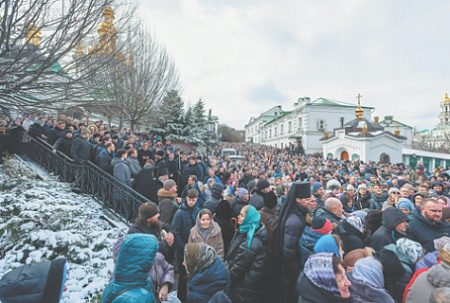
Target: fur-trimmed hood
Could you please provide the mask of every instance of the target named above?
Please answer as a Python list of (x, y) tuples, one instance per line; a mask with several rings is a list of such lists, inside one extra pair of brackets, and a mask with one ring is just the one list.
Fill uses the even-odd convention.
[(157, 194), (159, 198), (165, 198), (167, 197), (172, 198), (176, 198), (176, 194), (173, 193), (169, 191), (164, 189), (165, 188), (162, 188), (158, 190)]

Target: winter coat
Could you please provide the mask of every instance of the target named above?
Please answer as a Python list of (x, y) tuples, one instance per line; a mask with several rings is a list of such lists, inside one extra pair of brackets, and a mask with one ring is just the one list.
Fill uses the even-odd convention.
[(196, 205), (190, 207), (184, 202), (177, 211), (174, 216), (172, 225), (175, 231), (175, 248), (178, 253), (178, 261), (181, 266), (184, 254), (184, 247), (188, 242), (191, 229), (196, 223), (196, 219), (200, 210)]
[(152, 289), (151, 282), (148, 273), (151, 269), (158, 248), (157, 239), (153, 235), (139, 234), (127, 235), (123, 241), (118, 256), (113, 279), (106, 287), (102, 295), (102, 303), (110, 302), (110, 299), (117, 293), (130, 286), (137, 286), (135, 288), (128, 290), (114, 299), (113, 303), (125, 303), (156, 302)]
[(142, 169), (142, 168), (137, 158), (129, 157), (125, 160), (125, 162), (128, 166), (130, 170), (132, 179), (133, 178), (136, 178), (139, 173)]
[(370, 208), (370, 204), (371, 194), (368, 190), (367, 193), (365, 195), (361, 196), (361, 195), (358, 191), (355, 195), (353, 201), (353, 206), (355, 209), (356, 210), (360, 210), (368, 208)]
[(342, 226), (345, 230), (346, 232), (345, 237), (341, 240), (343, 240), (343, 248), (345, 252), (346, 253), (347, 253), (355, 249), (365, 248), (364, 241), (364, 239), (365, 235), (345, 220), (342, 221)]
[(48, 140), (47, 140), (50, 145), (53, 145), (58, 139), (63, 137), (64, 135), (65, 129), (61, 130), (59, 127), (55, 126), (54, 128), (50, 130), (48, 138)]
[(153, 178), (153, 170), (154, 166), (148, 165), (143, 168), (139, 173), (136, 178), (135, 183), (135, 187), (136, 191), (151, 201), (157, 204), (159, 204), (158, 198), (155, 194), (154, 187), (155, 189), (155, 181)]
[[(164, 255), (159, 252), (157, 252), (154, 262), (154, 264), (151, 269), (149, 273), (149, 277), (151, 278), (152, 284), (152, 290), (155, 296), (155, 297), (159, 295), (156, 293), (157, 287), (157, 281), (159, 281), (159, 287), (161, 287), (165, 284), (169, 284), (169, 289), (174, 283), (174, 267), (165, 260)], [(116, 264), (119, 253), (125, 236), (121, 236), (115, 244), (113, 248), (113, 256), (114, 264)], [(111, 278), (115, 277), (113, 272), (113, 274)], [(156, 272), (158, 272), (158, 279), (156, 273)], [(157, 267), (157, 270), (154, 269)]]
[(204, 208), (204, 205), (206, 201), (206, 195), (204, 191), (200, 191), (200, 189), (198, 183), (200, 182), (196, 182), (193, 187), (193, 188), (197, 190), (198, 194), (197, 203), (196, 201), (197, 206), (201, 209)]
[[(153, 159), (154, 161), (155, 156), (151, 148), (147, 148), (147, 150), (139, 149), (138, 152), (138, 159), (142, 167), (143, 166), (144, 166), (146, 161), (149, 159)], [(144, 159), (143, 157), (145, 156), (149, 158), (148, 159)], [(116, 145), (116, 149), (118, 148)]]
[(72, 144), (71, 151), (71, 156), (75, 161), (86, 160), (84, 161), (90, 160), (91, 155), (92, 151), (92, 145), (84, 138), (80, 136), (74, 139)]
[(187, 184), (187, 181), (190, 175), (196, 175), (197, 176), (197, 180), (203, 180), (203, 170), (200, 165), (199, 166), (196, 162), (194, 165), (189, 164), (185, 166), (183, 170), (182, 177), (183, 184)]
[(268, 236), (265, 226), (261, 222), (259, 227), (255, 232), (249, 250), (247, 242), (247, 233), (241, 233), (237, 229), (230, 245), (226, 259), (226, 265), (229, 271), (231, 279), (230, 298), (234, 303), (245, 302), (259, 302), (261, 294), (263, 293), (263, 285), (267, 272), (267, 263), (266, 265)]
[(406, 236), (406, 235), (400, 233), (394, 228), (399, 224), (403, 222), (408, 220), (407, 216), (399, 209), (391, 207), (384, 211), (382, 217), (383, 221), (382, 226), (377, 229), (370, 239), (369, 246), (373, 248), (377, 251), (381, 250), (386, 245), (395, 243), (399, 239)]
[(300, 256), (299, 240), (306, 226), (306, 215), (308, 210), (297, 203), (293, 205), (291, 213), (286, 220), (284, 227), (284, 237), (282, 250), (283, 256), (283, 265), (285, 274), (282, 278), (285, 284), (293, 284), (297, 281), (300, 270), (301, 259)]
[[(65, 259), (56, 259), (50, 262), (48, 261), (23, 265), (12, 270), (3, 275), (0, 281), (0, 300), (3, 302), (32, 303), (39, 302), (58, 303), (63, 289), (63, 284), (66, 278), (66, 263)], [(52, 283), (50, 288), (48, 284)]]
[(440, 222), (436, 222), (426, 219), (420, 212), (417, 216), (413, 216), (409, 223), (409, 225), (407, 228), (406, 234), (409, 239), (419, 242), (427, 251), (427, 252), (431, 252), (435, 250), (433, 240), (439, 238), (443, 236), (449, 236), (448, 232), (445, 229), (444, 223)]
[[(167, 169), (165, 162), (165, 160), (161, 159), (155, 162), (154, 174), (155, 178), (159, 178), (160, 177), (163, 170), (166, 169)], [(166, 171), (167, 173), (169, 172), (167, 171)]]
[(301, 261), (300, 262), (300, 269), (303, 270), (303, 268), (307, 260), (310, 255), (314, 254), (314, 247), (317, 242), (317, 241), (324, 235), (320, 233), (312, 230), (311, 229), (310, 227), (306, 227), (303, 233), (300, 238), (299, 242), (300, 252)]
[(428, 302), (431, 294), (434, 289), (444, 287), (450, 287), (450, 265), (443, 261), (439, 264), (436, 264), (427, 271), (419, 275), (414, 283), (410, 289), (406, 298), (406, 303), (416, 303)]
[(29, 135), (34, 138), (40, 138), (42, 139), (41, 135), (46, 135), (46, 132), (44, 126), (42, 126), (38, 123), (35, 123), (31, 125), (28, 130)]
[(64, 137), (58, 139), (55, 143), (52, 148), (60, 151), (64, 154), (70, 158), (71, 158), (71, 149), (73, 142), (73, 140), (64, 136)]
[(123, 159), (120, 159), (117, 158), (113, 159), (111, 164), (113, 167), (113, 173), (114, 177), (124, 184), (125, 184), (131, 187), (132, 184), (131, 179), (131, 174), (130, 170), (128, 166)]
[(273, 237), (273, 233), (278, 224), (278, 218), (277, 213), (275, 209), (270, 209), (266, 207), (264, 207), (259, 211), (258, 211), (261, 216), (261, 221), (265, 226), (267, 230), (269, 238), (269, 245), (270, 249), (272, 247), (271, 245)]
[(395, 303), (392, 297), (383, 289), (378, 289), (366, 283), (358, 281), (352, 277), (352, 275), (347, 273), (347, 277), (351, 284), (349, 289), (351, 293), (351, 303), (364, 303), (368, 302), (379, 303)]
[(218, 256), (212, 265), (201, 272), (191, 277), (187, 284), (189, 292), (185, 302), (188, 303), (207, 303), (213, 296), (217, 292), (221, 291), (229, 284), (230, 278), (226, 268), (222, 260)]
[(113, 174), (113, 170), (112, 161), (114, 159), (114, 155), (110, 153), (105, 150), (103, 150), (100, 155), (99, 166), (105, 171), (112, 175)]
[(315, 217), (321, 216), (330, 220), (331, 223), (335, 223), (338, 227), (332, 232), (338, 234), (341, 238), (342, 239), (346, 236), (346, 232), (342, 225), (342, 218), (339, 217), (335, 214), (327, 209), (323, 208), (319, 208), (316, 212)]
[(176, 194), (173, 193), (164, 189), (165, 188), (161, 188), (158, 192), (158, 196), (160, 213), (160, 220), (168, 224), (172, 224), (173, 218), (178, 209), (178, 204), (176, 200)]
[(389, 198), (389, 194), (387, 192), (383, 192), (383, 194), (381, 195), (372, 194), (372, 198), (370, 200), (370, 209), (373, 210), (381, 210), (383, 206), (383, 203)]
[(249, 205), (250, 205), (254, 206), (257, 210), (261, 210), (264, 204), (264, 199), (263, 194), (257, 191), (255, 191), (253, 195), (251, 197), (249, 201)]
[(300, 276), (297, 283), (297, 291), (299, 295), (298, 303), (351, 303), (350, 299), (345, 299), (337, 297), (323, 289), (318, 287), (313, 283), (310, 280), (303, 272)]
[(232, 203), (233, 213), (233, 215), (236, 219), (240, 213), (240, 212), (242, 209), (242, 207), (249, 204), (249, 200), (245, 201), (240, 198), (235, 198)]
[(231, 220), (233, 215), (231, 207), (227, 200), (222, 200), (219, 204), (216, 209), (216, 213), (214, 217), (214, 221), (218, 223), (221, 229), (224, 245), (225, 256), (228, 250), (229, 245), (234, 235), (235, 230)]
[(205, 201), (204, 208), (208, 209), (214, 214), (216, 210), (216, 208), (222, 199), (221, 195), (224, 189), (223, 185), (219, 183), (216, 183), (212, 186), (211, 191), (211, 197), (210, 197)]
[(210, 246), (214, 248), (218, 256), (223, 260), (225, 259), (224, 245), (221, 230), (217, 222), (211, 221), (212, 227), (210, 232), (205, 241), (204, 241), (198, 230), (198, 227), (195, 225), (191, 228), (188, 243), (204, 242)]
[(217, 292), (208, 302), (209, 303), (232, 303), (231, 301), (224, 291), (219, 291), (221, 292)]

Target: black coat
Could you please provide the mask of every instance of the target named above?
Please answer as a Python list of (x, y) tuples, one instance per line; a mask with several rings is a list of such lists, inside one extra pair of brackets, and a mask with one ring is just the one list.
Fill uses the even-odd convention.
[(144, 166), (144, 167), (139, 173), (136, 178), (135, 183), (135, 188), (137, 192), (138, 192), (151, 201), (157, 204), (158, 204), (158, 199), (155, 193), (155, 181), (153, 178), (153, 171), (154, 167), (152, 166)]
[(53, 145), (58, 139), (63, 137), (64, 135), (65, 130), (62, 130), (56, 126), (50, 131), (48, 138), (48, 143), (51, 145)]
[(214, 220), (218, 223), (220, 227), (222, 232), (222, 236), (224, 244), (224, 251), (227, 252), (230, 243), (234, 235), (235, 230), (231, 220), (233, 215), (233, 211), (230, 205), (227, 200), (222, 200), (218, 205), (216, 209), (216, 213), (214, 216)]
[[(167, 241), (162, 239), (161, 235), (161, 231), (159, 231), (153, 227), (147, 227), (137, 223), (134, 223), (130, 228), (127, 233), (128, 234), (142, 233), (147, 234), (153, 235), (158, 239), (158, 243), (159, 247), (158, 252), (159, 252), (164, 255), (167, 260), (168, 258), (169, 252), (171, 248), (167, 242)], [(175, 235), (175, 231), (172, 226), (163, 222), (162, 223), (162, 230), (163, 230), (169, 233), (169, 232)]]
[(85, 160), (90, 160), (91, 155), (92, 151), (92, 145), (84, 138), (80, 136), (79, 135), (73, 142), (71, 150), (71, 154), (72, 158), (76, 161)]
[(233, 302), (259, 302), (264, 289), (263, 284), (267, 274), (267, 251), (268, 235), (264, 225), (260, 223), (259, 228), (255, 231), (250, 248), (248, 248), (247, 239), (247, 233), (241, 233), (237, 229), (230, 244), (226, 259), (226, 264), (229, 271), (231, 280), (230, 297)]
[(201, 166), (199, 164), (195, 163), (194, 165), (189, 164), (185, 166), (182, 175), (182, 184), (187, 184), (187, 181), (190, 175), (195, 175), (197, 176), (197, 180), (202, 180), (203, 176), (203, 170)]
[(385, 245), (391, 244), (396, 242), (399, 238), (406, 237), (395, 229), (396, 226), (401, 223), (408, 220), (407, 216), (399, 209), (391, 207), (384, 211), (382, 216), (383, 220), (382, 226), (376, 230), (374, 234), (370, 238), (369, 246), (373, 248), (377, 251), (381, 250)]
[(347, 253), (355, 249), (363, 248), (365, 247), (364, 242), (364, 234), (362, 233), (350, 224), (345, 220), (342, 221), (342, 226), (345, 230), (346, 232), (345, 237), (341, 240), (343, 240), (343, 248), (345, 252), (346, 253)]
[(105, 171), (112, 175), (113, 173), (113, 168), (112, 163), (111, 163), (114, 158), (114, 155), (110, 153), (109, 153), (105, 150), (103, 150), (100, 155), (99, 160), (99, 166)]
[(40, 138), (42, 139), (41, 135), (44, 134), (45, 136), (45, 130), (43, 126), (42, 127), (39, 123), (35, 123), (30, 126), (28, 131), (29, 135), (35, 138)]
[(71, 138), (63, 137), (57, 140), (53, 146), (53, 149), (59, 150), (67, 156), (71, 158), (71, 149), (73, 142), (73, 141)]

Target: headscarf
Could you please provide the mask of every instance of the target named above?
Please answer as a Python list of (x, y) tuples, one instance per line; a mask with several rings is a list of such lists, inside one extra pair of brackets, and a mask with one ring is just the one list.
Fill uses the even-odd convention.
[(336, 279), (333, 268), (333, 253), (322, 252), (324, 253), (318, 253), (310, 256), (306, 262), (304, 269), (304, 273), (309, 280), (316, 286), (328, 292), (337, 297), (341, 297), (339, 289), (337, 284)]
[(445, 207), (448, 207), (446, 208), (450, 207), (450, 199), (448, 197), (442, 196), (437, 197), (440, 198), (444, 198), (445, 199), (447, 203)]
[(397, 204), (397, 208), (405, 208), (411, 211), (414, 209), (414, 206), (411, 201), (407, 198), (402, 198)]
[(243, 221), (239, 228), (239, 232), (242, 233), (247, 233), (247, 241), (248, 249), (250, 249), (252, 239), (257, 228), (259, 227), (261, 216), (254, 206), (249, 205), (247, 212)]
[[(184, 249), (184, 254), (189, 274), (192, 277), (201, 272), (213, 264), (216, 259), (217, 255), (215, 250), (210, 246), (202, 242), (195, 243), (187, 243)], [(193, 250), (190, 254), (189, 250)], [(197, 249), (198, 247), (198, 251), (194, 251)]]
[(384, 289), (384, 278), (382, 269), (381, 265), (379, 261), (372, 257), (366, 257), (356, 261), (353, 271), (351, 275), (354, 279), (362, 283), (367, 284), (375, 288), (380, 289)]
[(207, 214), (209, 215), (211, 219), (210, 224), (207, 229), (203, 229), (200, 222), (200, 213), (201, 213), (200, 211), (196, 219), (196, 223), (197, 229), (203, 240), (205, 243), (212, 229), (213, 224), (212, 220), (212, 214), (207, 212), (202, 213), (202, 215), (206, 215)]
[(422, 254), (423, 253), (422, 246), (420, 243), (414, 241), (407, 238), (401, 238), (396, 241), (397, 248), (398, 250), (408, 256), (412, 263), (415, 264), (419, 258)]
[(346, 219), (346, 220), (349, 224), (359, 231), (359, 232), (364, 233), (364, 229), (362, 221), (358, 216), (351, 216)]
[(341, 260), (343, 258), (342, 257), (339, 251), (339, 249), (335, 240), (333, 236), (329, 234), (321, 237), (316, 243), (314, 247), (314, 253), (320, 253), (324, 252), (333, 253), (337, 255)]

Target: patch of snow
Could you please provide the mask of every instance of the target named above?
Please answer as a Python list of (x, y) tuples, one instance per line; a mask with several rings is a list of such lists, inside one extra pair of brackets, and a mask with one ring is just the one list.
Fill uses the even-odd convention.
[[(24, 167), (20, 161), (12, 159), (0, 166), (0, 211), (2, 215), (0, 219), (0, 250), (5, 251), (5, 256), (0, 261), (0, 277), (8, 271), (24, 264), (64, 257), (68, 260), (67, 266), (68, 272), (66, 283), (67, 290), (63, 295), (61, 302), (68, 303), (84, 302), (91, 297), (103, 291), (109, 280), (114, 268), (114, 263), (112, 257), (112, 248), (117, 239), (126, 232), (127, 226), (121, 222), (115, 222), (108, 213), (103, 210), (100, 204), (88, 196), (75, 194), (70, 189), (69, 184), (59, 182), (53, 177), (43, 180), (36, 179), (34, 174)], [(114, 227), (101, 217), (106, 217), (119, 227)]]

